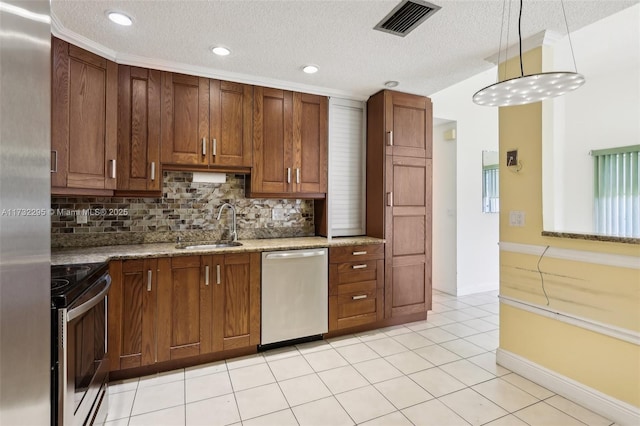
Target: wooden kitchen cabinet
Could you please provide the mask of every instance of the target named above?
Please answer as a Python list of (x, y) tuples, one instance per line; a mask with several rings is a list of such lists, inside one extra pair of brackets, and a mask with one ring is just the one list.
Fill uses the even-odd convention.
[(162, 178), (160, 164), (160, 91), (161, 75), (160, 71), (122, 65), (118, 65), (118, 171), (117, 188), (118, 192), (142, 192), (149, 191), (160, 192), (162, 188)]
[(52, 38), (52, 106), (51, 129), (51, 185), (53, 194), (104, 195), (111, 195), (116, 188), (117, 152), (117, 67), (115, 63), (56, 38)]
[(425, 314), (431, 306), (432, 160), (432, 105), (429, 98), (389, 91), (382, 91), (372, 96), (367, 102), (367, 171), (367, 235), (385, 239), (385, 319), (415, 314)]
[(384, 244), (379, 244), (375, 245), (333, 247), (329, 248), (329, 332), (363, 325), (381, 321), (384, 317)]
[(325, 97), (262, 87), (254, 87), (253, 146), (254, 154), (252, 174), (247, 193), (252, 197), (276, 198), (325, 198), (327, 182), (328, 106), (328, 99)]
[(203, 166), (215, 168), (224, 167), (250, 167), (252, 160), (251, 142), (252, 138), (252, 121), (253, 87), (248, 85), (168, 72), (163, 72), (161, 93), (162, 163), (175, 166)]
[(137, 260), (111, 261), (109, 272), (112, 278), (112, 282), (108, 297), (108, 341), (110, 370), (113, 371), (150, 365), (156, 363), (156, 305), (158, 274), (157, 259), (141, 259)]

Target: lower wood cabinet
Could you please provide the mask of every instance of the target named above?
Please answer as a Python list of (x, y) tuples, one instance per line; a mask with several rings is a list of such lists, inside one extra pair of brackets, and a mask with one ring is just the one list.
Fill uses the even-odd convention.
[(329, 332), (367, 324), (382, 320), (384, 316), (384, 244), (373, 245), (334, 247), (329, 248)]
[(116, 261), (110, 263), (112, 282), (108, 302), (108, 334), (111, 371), (138, 367), (225, 350), (241, 348), (259, 344), (260, 338), (260, 253), (230, 254)]

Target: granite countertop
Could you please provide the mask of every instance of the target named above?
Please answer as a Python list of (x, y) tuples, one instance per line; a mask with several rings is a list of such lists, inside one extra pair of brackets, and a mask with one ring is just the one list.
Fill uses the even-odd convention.
[(262, 251), (301, 249), (340, 246), (375, 244), (381, 244), (385, 241), (377, 238), (362, 236), (364, 237), (344, 237), (329, 239), (322, 237), (308, 237), (240, 240), (241, 246), (212, 249), (177, 249), (175, 243), (163, 243), (128, 245), (119, 245), (65, 249), (51, 249), (51, 265), (104, 262), (121, 259), (134, 259), (169, 256), (169, 257), (191, 255), (235, 253)]

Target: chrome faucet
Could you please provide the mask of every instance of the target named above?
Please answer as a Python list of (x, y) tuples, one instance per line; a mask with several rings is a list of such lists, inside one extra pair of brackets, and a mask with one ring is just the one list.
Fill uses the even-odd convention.
[(219, 221), (221, 217), (222, 211), (223, 211), (225, 207), (227, 207), (231, 210), (233, 214), (232, 219), (232, 228), (231, 233), (232, 241), (236, 242), (238, 238), (237, 239), (236, 218), (236, 211), (234, 206), (228, 203), (224, 203), (219, 209), (217, 220)]

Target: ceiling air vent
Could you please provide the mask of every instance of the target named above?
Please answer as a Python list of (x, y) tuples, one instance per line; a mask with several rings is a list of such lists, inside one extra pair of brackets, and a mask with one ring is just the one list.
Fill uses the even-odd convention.
[(399, 4), (379, 23), (374, 28), (374, 29), (403, 37), (405, 36), (437, 11), (442, 7), (420, 0), (404, 0)]

